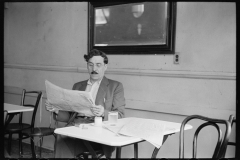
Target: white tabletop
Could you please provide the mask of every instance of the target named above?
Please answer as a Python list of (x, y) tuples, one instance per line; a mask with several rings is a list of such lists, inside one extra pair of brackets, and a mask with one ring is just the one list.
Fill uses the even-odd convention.
[(5, 109), (8, 113), (21, 112), (33, 111), (35, 109), (32, 107), (28, 107), (17, 105), (12, 104), (4, 103), (4, 111)]
[[(85, 128), (73, 126), (55, 129), (54, 133), (67, 136), (86, 140), (111, 146), (117, 146), (115, 147), (122, 146), (132, 144), (138, 142), (143, 141), (143, 139), (135, 137), (130, 137), (121, 135), (117, 135), (111, 131), (108, 130), (102, 127), (98, 127), (93, 125), (94, 124), (84, 124)], [(179, 132), (180, 130), (181, 123), (179, 123), (164, 121), (159, 120), (159, 123), (163, 123), (167, 126), (165, 130), (164, 135), (173, 134), (171, 133)], [(118, 119), (118, 124), (126, 123), (130, 118), (124, 118), (122, 119)], [(190, 129), (193, 127), (190, 125), (186, 125), (184, 130)], [(107, 122), (108, 121), (104, 122), (107, 123)]]

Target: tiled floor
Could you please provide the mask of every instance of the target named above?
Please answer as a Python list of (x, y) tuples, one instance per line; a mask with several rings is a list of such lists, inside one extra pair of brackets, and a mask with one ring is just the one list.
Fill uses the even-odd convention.
[[(13, 158), (19, 158), (19, 152), (18, 141), (14, 140), (12, 140), (11, 153), (10, 157)], [(30, 144), (24, 143), (23, 144), (23, 157), (21, 158), (30, 158), (32, 157), (31, 152), (31, 148)], [(41, 157), (44, 158), (54, 158), (54, 155), (52, 150), (47, 150), (49, 149), (42, 148), (42, 152)], [(36, 150), (37, 158), (41, 158), (39, 156), (40, 152), (39, 147), (37, 147)], [(7, 139), (5, 139), (4, 142), (4, 148), (5, 146), (7, 149), (8, 144), (7, 146), (8, 142), (7, 144)]]

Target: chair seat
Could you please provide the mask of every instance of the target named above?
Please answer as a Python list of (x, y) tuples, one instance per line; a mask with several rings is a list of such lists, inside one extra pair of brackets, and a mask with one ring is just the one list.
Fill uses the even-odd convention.
[(6, 133), (11, 132), (18, 132), (24, 129), (30, 128), (31, 127), (30, 124), (28, 124), (22, 123), (21, 125), (18, 123), (12, 123), (8, 124), (8, 125), (5, 131)]
[(46, 127), (37, 127), (32, 130), (30, 129), (23, 130), (23, 132), (21, 132), (25, 135), (38, 136), (44, 136), (53, 135), (55, 129)]

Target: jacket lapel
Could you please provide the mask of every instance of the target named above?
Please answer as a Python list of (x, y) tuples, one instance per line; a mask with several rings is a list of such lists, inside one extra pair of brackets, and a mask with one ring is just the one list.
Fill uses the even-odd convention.
[(79, 88), (78, 90), (81, 91), (85, 91), (86, 89), (88, 80), (87, 80), (82, 83), (80, 84), (82, 84)]

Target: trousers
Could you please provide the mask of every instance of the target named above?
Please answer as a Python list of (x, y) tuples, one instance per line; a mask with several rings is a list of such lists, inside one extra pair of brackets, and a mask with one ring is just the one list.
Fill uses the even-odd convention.
[[(54, 157), (57, 158), (75, 158), (75, 156), (81, 153), (88, 151), (87, 147), (84, 145), (83, 140), (66, 136), (61, 135), (57, 135), (55, 151), (55, 153)], [(90, 143), (94, 150), (102, 150), (106, 158), (111, 158), (112, 154), (112, 153), (115, 149), (115, 147), (105, 145), (93, 142), (90, 142)], [(93, 120), (85, 119), (80, 117), (76, 117), (73, 122), (68, 125), (69, 126), (73, 126), (76, 124), (80, 124), (93, 123)]]

